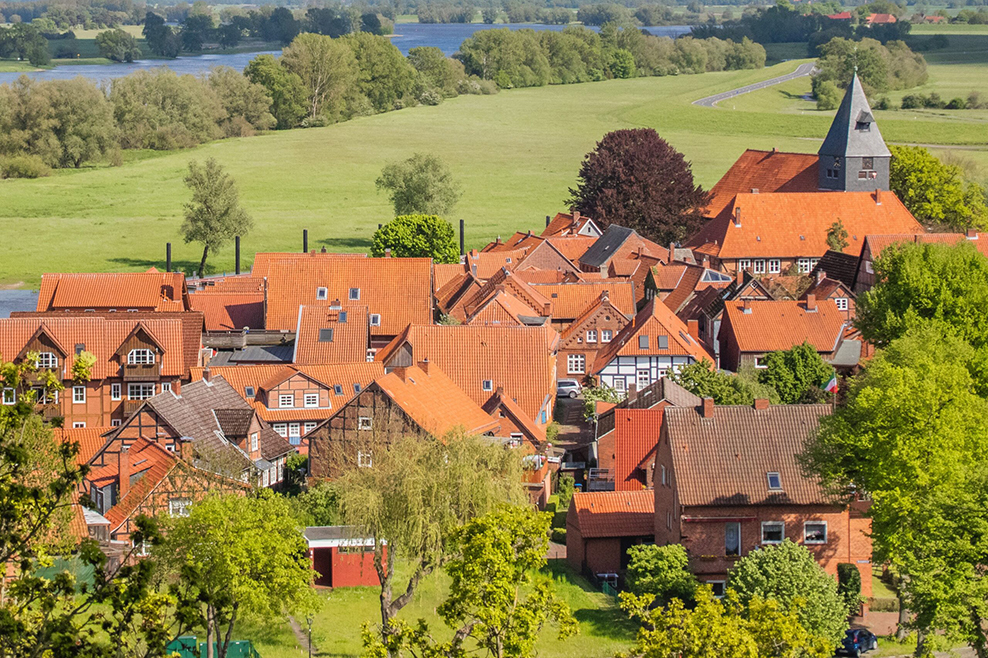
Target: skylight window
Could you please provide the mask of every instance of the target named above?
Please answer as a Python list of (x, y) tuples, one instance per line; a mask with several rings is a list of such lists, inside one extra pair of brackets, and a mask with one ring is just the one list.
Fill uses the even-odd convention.
[(356, 301), (360, 299), (360, 288), (349, 288), (349, 300)]
[(244, 391), (245, 397), (250, 398), (256, 397), (255, 396), (255, 388), (252, 386), (245, 386)]
[(326, 287), (317, 287), (317, 300), (326, 300), (328, 297), (328, 291)]
[(378, 314), (372, 314), (369, 316), (370, 320), (370, 326), (381, 326), (381, 316)]
[(649, 345), (649, 337), (646, 335), (641, 335), (638, 339), (639, 345), (639, 349), (648, 349)]
[(662, 335), (657, 337), (657, 345), (658, 349), (668, 349), (668, 336)]
[(358, 383), (354, 383), (353, 387), (355, 393), (360, 393), (361, 391), (361, 385)]
[(774, 491), (782, 491), (781, 477), (778, 472), (768, 472), (767, 475), (768, 486), (769, 490)]
[(337, 395), (342, 395), (343, 393), (343, 388), (341, 385), (337, 384), (335, 385), (334, 386), (334, 393)]
[(493, 389), (493, 384), (492, 380), (483, 380), (482, 383), (482, 390), (485, 391), (492, 391)]
[(334, 330), (331, 328), (324, 328), (319, 329), (319, 333), (318, 342), (333, 342), (333, 334)]

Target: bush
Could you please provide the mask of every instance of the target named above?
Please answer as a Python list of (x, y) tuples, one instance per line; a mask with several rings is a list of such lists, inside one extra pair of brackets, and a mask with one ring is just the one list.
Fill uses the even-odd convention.
[(818, 85), (816, 92), (817, 106), (817, 110), (833, 110), (838, 107), (842, 99), (843, 95), (841, 91), (833, 81), (824, 81)]
[(956, 110), (962, 110), (967, 108), (967, 104), (964, 98), (957, 98), (953, 99), (947, 103), (945, 109)]
[(564, 528), (552, 528), (551, 533), (551, 541), (557, 543), (565, 545), (566, 543), (566, 538), (567, 530)]
[(557, 492), (560, 508), (568, 508), (575, 491), (575, 481), (572, 475), (564, 473), (559, 475), (557, 485)]
[(874, 106), (874, 109), (879, 110), (890, 110), (891, 106), (890, 100), (885, 95), (877, 100)]
[(914, 95), (910, 94), (903, 97), (901, 104), (901, 109), (915, 109), (923, 107), (923, 101), (921, 95)]
[(895, 598), (870, 598), (868, 601), (869, 610), (873, 612), (899, 612), (899, 601)]
[(859, 570), (855, 564), (851, 563), (840, 563), (837, 565), (838, 587), (838, 593), (844, 601), (850, 614), (855, 614), (859, 609), (862, 601), (861, 592), (861, 575)]
[(655, 595), (659, 604), (666, 605), (673, 599), (678, 599), (686, 603), (691, 603), (699, 583), (689, 569), (689, 560), (686, 550), (682, 545), (676, 544), (662, 546), (650, 545), (633, 546), (627, 550), (630, 559), (627, 571), (627, 584), (630, 591), (637, 595)]
[(424, 105), (435, 106), (441, 103), (443, 99), (442, 95), (436, 91), (432, 90), (426, 90), (422, 92), (418, 101)]
[(0, 159), (0, 178), (27, 178), (31, 179), (50, 176), (51, 170), (44, 162), (40, 156), (32, 155), (20, 155)]

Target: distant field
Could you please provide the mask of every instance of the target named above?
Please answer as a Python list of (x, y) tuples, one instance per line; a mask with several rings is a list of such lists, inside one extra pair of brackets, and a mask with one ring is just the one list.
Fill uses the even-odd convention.
[[(290, 131), (215, 142), (189, 151), (163, 153), (127, 152), (124, 166), (60, 172), (45, 180), (0, 180), (0, 282), (36, 286), (44, 271), (119, 271), (164, 267), (165, 242), (172, 241), (175, 265), (190, 271), (198, 267), (199, 246), (183, 244), (179, 231), (183, 203), (189, 198), (181, 179), (190, 159), (216, 158), (238, 180), (244, 206), (252, 213), (257, 227), (243, 242), (245, 266), (255, 251), (300, 249), (302, 228), (310, 229), (310, 247), (365, 252), (375, 227), (392, 216), (387, 199), (376, 191), (374, 181), (385, 163), (419, 152), (433, 152), (446, 159), (465, 191), (452, 219), (466, 219), (468, 248), (482, 245), (496, 236), (543, 226), (544, 216), (562, 210), (583, 156), (607, 131), (649, 125), (687, 155), (699, 182), (709, 188), (747, 147), (815, 152), (828, 128), (831, 116), (811, 110), (800, 114), (767, 106), (735, 111), (692, 106), (692, 100), (792, 71), (796, 61), (763, 70), (627, 80), (513, 90), (493, 96), (465, 96), (431, 107), (419, 107), (358, 119), (326, 128)], [(884, 136), (891, 141), (955, 144), (985, 143), (985, 125), (890, 113), (879, 117)], [(218, 271), (233, 270), (232, 246), (210, 257)]]

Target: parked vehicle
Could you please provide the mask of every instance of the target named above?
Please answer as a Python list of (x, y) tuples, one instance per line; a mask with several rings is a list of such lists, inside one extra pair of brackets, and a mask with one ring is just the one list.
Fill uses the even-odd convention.
[(577, 398), (580, 394), (582, 389), (580, 383), (574, 379), (562, 379), (557, 381), (557, 397), (562, 397)]
[(857, 658), (862, 654), (877, 649), (878, 645), (876, 635), (865, 629), (855, 628), (847, 629), (842, 645), (837, 650), (836, 654), (839, 656), (849, 656), (852, 658)]

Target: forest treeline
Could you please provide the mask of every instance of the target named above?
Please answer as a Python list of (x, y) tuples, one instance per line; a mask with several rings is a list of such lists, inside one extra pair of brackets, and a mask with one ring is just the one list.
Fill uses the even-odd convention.
[(453, 59), (434, 47), (413, 48), (406, 57), (386, 38), (363, 31), (337, 38), (308, 33), (298, 35), (279, 57), (259, 55), (241, 72), (218, 66), (205, 76), (178, 75), (165, 67), (139, 71), (101, 85), (86, 79), (34, 81), (23, 75), (15, 84), (0, 85), (0, 177), (38, 177), (55, 168), (79, 167), (91, 161), (121, 163), (123, 149), (167, 150), (191, 147), (220, 137), (249, 136), (260, 130), (322, 126), (356, 117), (421, 104), (434, 105), (461, 94), (494, 94), (501, 88), (573, 83), (607, 79), (763, 67), (765, 49), (747, 40), (740, 43), (715, 39), (668, 39), (607, 25), (599, 33), (576, 25), (559, 32), (498, 29), (483, 31), (465, 41)]

